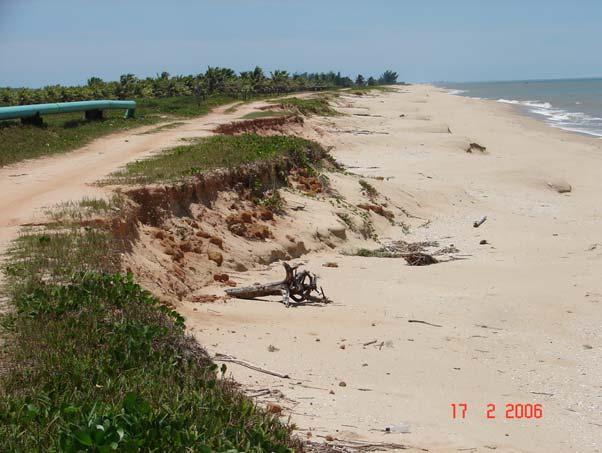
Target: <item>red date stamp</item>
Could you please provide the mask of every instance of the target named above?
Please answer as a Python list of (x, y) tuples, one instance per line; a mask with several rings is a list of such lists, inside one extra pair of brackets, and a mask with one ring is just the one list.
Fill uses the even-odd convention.
[[(538, 403), (506, 403), (501, 410), (500, 418), (509, 419), (539, 419), (543, 418), (543, 405)], [(452, 419), (466, 419), (468, 415), (468, 404), (464, 402), (459, 403), (451, 403), (451, 415)], [(493, 403), (489, 403), (483, 413), (485, 418), (490, 420), (498, 418), (497, 406)]]

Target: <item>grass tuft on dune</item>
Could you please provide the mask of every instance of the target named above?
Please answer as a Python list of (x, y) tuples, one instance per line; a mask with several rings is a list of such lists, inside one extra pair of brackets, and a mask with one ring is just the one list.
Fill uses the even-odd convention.
[(262, 136), (255, 134), (243, 134), (238, 136), (220, 135), (203, 138), (193, 144), (177, 147), (150, 158), (130, 163), (124, 169), (113, 174), (104, 182), (111, 184), (142, 184), (164, 182), (172, 182), (218, 168), (229, 168), (258, 161), (287, 156), (292, 156), (300, 160), (306, 158), (307, 150), (321, 150), (320, 144), (299, 137), (287, 136)]
[(303, 115), (308, 116), (314, 115), (323, 116), (336, 116), (340, 114), (329, 105), (328, 97), (323, 95), (318, 97), (304, 98), (291, 97), (272, 101), (285, 109), (296, 111)]

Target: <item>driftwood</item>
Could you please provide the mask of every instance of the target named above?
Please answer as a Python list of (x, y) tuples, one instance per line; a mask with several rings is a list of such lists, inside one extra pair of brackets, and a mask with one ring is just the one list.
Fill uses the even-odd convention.
[(325, 296), (321, 286), (318, 290), (317, 283), (318, 277), (306, 270), (301, 271), (297, 271), (299, 265), (291, 267), (288, 263), (283, 263), (286, 272), (286, 276), (284, 280), (276, 282), (264, 284), (256, 284), (251, 286), (245, 287), (227, 289), (226, 293), (230, 296), (243, 299), (252, 299), (264, 296), (275, 295), (282, 295), (283, 302), (288, 308), (291, 299), (298, 304), (309, 302), (328, 303), (331, 301)]
[(484, 153), (486, 151), (486, 147), (474, 142), (471, 142), (466, 150), (467, 153), (471, 153), (474, 151), (479, 151)]
[(435, 264), (439, 262), (436, 258), (428, 254), (419, 252), (413, 252), (415, 253), (402, 254), (401, 256), (404, 258), (408, 265), (413, 266), (421, 266)]
[(487, 220), (487, 216), (483, 216), (482, 218), (476, 221), (474, 221), (473, 226), (475, 228), (477, 228), (481, 226)]
[(408, 320), (409, 323), (419, 323), (432, 326), (435, 327), (442, 327), (444, 326), (425, 321), (413, 319)]
[(242, 360), (223, 354), (217, 353), (213, 358), (214, 361), (234, 363), (253, 370), (266, 374), (285, 379), (289, 379), (290, 377), (289, 375), (268, 370)]

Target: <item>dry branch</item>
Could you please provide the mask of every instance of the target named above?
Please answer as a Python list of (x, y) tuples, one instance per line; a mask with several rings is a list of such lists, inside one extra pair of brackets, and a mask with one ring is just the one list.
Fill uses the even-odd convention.
[(230, 356), (218, 353), (213, 357), (214, 362), (215, 361), (234, 363), (253, 370), (266, 374), (285, 379), (289, 379), (291, 377), (287, 374), (284, 374), (272, 371), (262, 368), (258, 366)]
[(245, 287), (227, 289), (226, 292), (229, 296), (244, 299), (253, 299), (264, 296), (275, 295), (282, 295), (283, 301), (288, 308), (291, 299), (298, 304), (307, 302), (324, 303), (328, 303), (331, 301), (325, 296), (321, 287), (318, 289), (317, 283), (318, 277), (306, 270), (301, 271), (297, 271), (298, 266), (291, 267), (288, 263), (283, 263), (286, 273), (285, 279), (281, 281), (264, 284), (256, 284), (251, 286)]

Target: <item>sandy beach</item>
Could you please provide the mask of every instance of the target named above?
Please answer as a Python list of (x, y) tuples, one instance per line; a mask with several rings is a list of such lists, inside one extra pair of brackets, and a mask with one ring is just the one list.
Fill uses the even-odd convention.
[[(341, 253), (358, 245), (351, 239), (295, 259), (320, 274), (322, 287), (334, 302), (328, 306), (287, 308), (277, 301), (231, 301), (209, 304), (183, 302), (180, 308), (190, 332), (212, 353), (227, 354), (291, 376), (284, 380), (228, 362), (228, 373), (261, 401), (278, 402), (301, 434), (309, 439), (392, 443), (429, 451), (600, 452), (602, 433), (602, 297), (601, 168), (602, 141), (555, 129), (517, 113), (511, 106), (452, 95), (429, 85), (401, 86), (396, 93), (339, 97), (336, 107), (346, 116), (309, 119), (306, 126), (353, 175), (330, 174), (332, 187), (353, 203), (362, 198), (355, 174), (366, 178), (397, 212), (405, 212), (404, 220), (394, 225), (373, 215), (380, 243), (432, 241), (456, 251), (445, 256), (457, 258), (431, 266), (411, 267), (401, 259), (349, 256)], [(291, 214), (286, 233), (315, 232), (335, 216), (311, 208), (311, 200), (305, 214)], [(239, 285), (280, 279), (283, 273), (279, 261), (245, 272), (231, 272)], [(542, 404), (543, 418), (510, 419), (506, 404)], [(452, 403), (468, 405), (465, 419), (452, 417)], [(485, 215), (488, 219), (477, 229), (472, 223)], [(466, 152), (476, 142), (487, 150)], [(407, 432), (384, 433), (386, 427)], [(322, 267), (326, 262), (336, 262), (338, 267)]]

